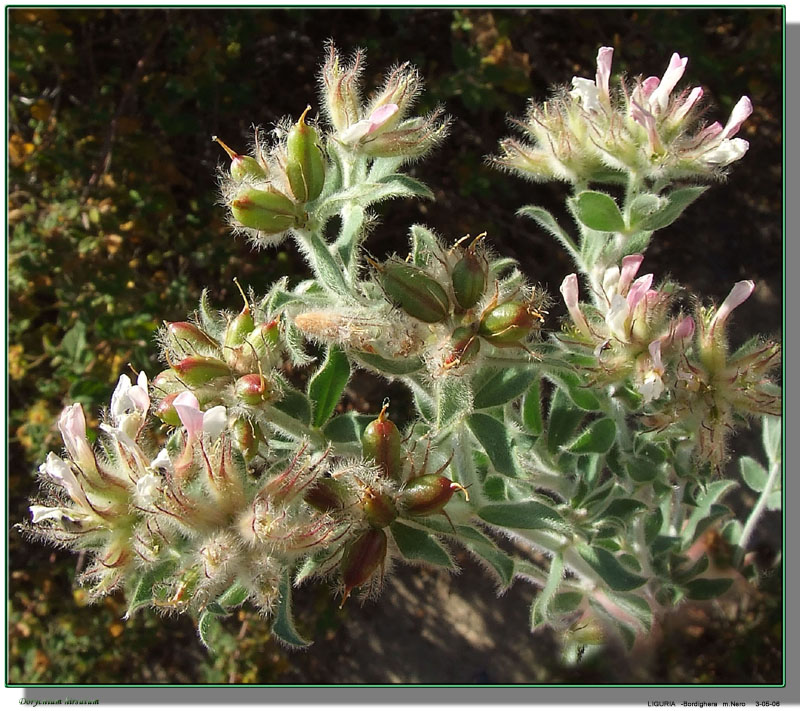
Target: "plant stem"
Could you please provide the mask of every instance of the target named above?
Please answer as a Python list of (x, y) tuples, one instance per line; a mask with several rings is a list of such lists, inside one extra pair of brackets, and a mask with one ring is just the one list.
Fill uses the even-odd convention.
[(748, 543), (757, 523), (766, 507), (767, 500), (781, 471), (781, 466), (779, 461), (772, 464), (766, 484), (756, 504), (746, 522), (740, 538), (735, 558), (735, 563), (737, 567), (741, 564)]

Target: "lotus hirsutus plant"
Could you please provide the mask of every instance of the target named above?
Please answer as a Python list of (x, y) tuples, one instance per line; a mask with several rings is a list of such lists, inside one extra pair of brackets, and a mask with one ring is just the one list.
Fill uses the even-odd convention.
[[(411, 225), (409, 249), (379, 261), (368, 255), (364, 242), (377, 223), (373, 205), (391, 198), (432, 197), (426, 186), (402, 171), (444, 139), (450, 122), (439, 109), (423, 116), (413, 110), (423, 81), (408, 63), (395, 66), (373, 98), (362, 99), (360, 51), (347, 62), (331, 45), (320, 78), (320, 120), (304, 104), (266, 139), (257, 133), (253, 155), (241, 155), (220, 141), (232, 162), (219, 179), (231, 226), (259, 249), (291, 238), (309, 265), (311, 277), (290, 288), (282, 278), (263, 295), (243, 292), (238, 314), (215, 310), (208, 292), (186, 321), (165, 323), (158, 337), (165, 368), (158, 374), (122, 375), (92, 445), (81, 405), (67, 407), (58, 421), (66, 452), (49, 454), (40, 470), (41, 492), (23, 529), (32, 536), (88, 554), (91, 563), (81, 577), (96, 599), (121, 586), (129, 599), (128, 615), (147, 607), (191, 614), (209, 646), (222, 618), (239, 605), (253, 605), (274, 620), (274, 634), (291, 646), (307, 645), (292, 623), (291, 589), (316, 576), (341, 599), (377, 594), (396, 559), (454, 570), (453, 549), (463, 549), (483, 563), (504, 590), (520, 579), (532, 583), (531, 627), (548, 625), (562, 634), (568, 655), (617, 633), (629, 644), (647, 634), (655, 618), (687, 599), (717, 597), (747, 571), (746, 546), (763, 510), (780, 506), (780, 390), (770, 378), (780, 361), (780, 345), (757, 339), (732, 350), (727, 325), (756, 287), (740, 280), (720, 306), (684, 297), (681, 285), (645, 270), (648, 244), (747, 152), (747, 142), (735, 136), (753, 107), (742, 97), (725, 126), (701, 120), (702, 88), (679, 89), (687, 59), (674, 54), (663, 76), (612, 82), (611, 48), (600, 48), (595, 79), (578, 78), (516, 122), (524, 137), (503, 139), (495, 165), (535, 181), (559, 180), (572, 187), (566, 203), (575, 224), (565, 227), (540, 206), (519, 210), (558, 240), (576, 264), (559, 288), (569, 314), (558, 328), (547, 312), (554, 299), (491, 247), (491, 235), (438, 235), (421, 225)], [(741, 524), (722, 500), (740, 481), (725, 477), (732, 433), (744, 420), (762, 416), (767, 468), (747, 457), (741, 469), (759, 501)], [(407, 414), (389, 405), (370, 415), (338, 406), (351, 376), (358, 368), (407, 386), (415, 409)], [(705, 575), (712, 561), (695, 555), (697, 541), (712, 528), (737, 551), (736, 566)], [(497, 540), (509, 537), (517, 541), (512, 553)], [(302, 387), (292, 373), (309, 371)]]

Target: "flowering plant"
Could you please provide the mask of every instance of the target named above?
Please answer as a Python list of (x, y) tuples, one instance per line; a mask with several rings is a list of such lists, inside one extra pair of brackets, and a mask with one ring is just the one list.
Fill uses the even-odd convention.
[[(311, 578), (330, 580), (341, 598), (376, 593), (395, 559), (454, 570), (451, 547), (463, 548), (484, 564), (502, 591), (521, 578), (535, 585), (531, 626), (548, 625), (561, 632), (568, 657), (614, 633), (630, 644), (649, 631), (654, 618), (685, 600), (715, 598), (748, 575), (747, 543), (764, 509), (781, 507), (781, 391), (769, 378), (781, 359), (779, 344), (754, 339), (731, 353), (727, 329), (732, 312), (754, 292), (753, 281), (739, 281), (720, 306), (682, 306), (680, 285), (639, 274), (653, 234), (674, 222), (749, 146), (735, 135), (753, 108), (743, 96), (726, 124), (700, 124), (701, 88), (675, 93), (688, 61), (674, 54), (664, 76), (611, 83), (612, 48), (600, 48), (595, 79), (577, 78), (517, 123), (525, 139), (505, 138), (493, 164), (535, 181), (560, 180), (572, 186), (566, 205), (575, 221), (572, 234), (541, 206), (519, 210), (558, 240), (576, 264), (559, 288), (570, 316), (557, 331), (548, 322), (549, 296), (489, 247), (490, 235), (442, 238), (419, 224), (410, 228), (410, 253), (378, 262), (363, 247), (376, 222), (372, 205), (396, 197), (432, 197), (428, 188), (402, 170), (445, 138), (449, 122), (440, 110), (414, 115), (422, 79), (408, 63), (393, 68), (381, 89), (366, 103), (361, 96), (362, 53), (345, 62), (332, 45), (320, 75), (323, 122), (307, 121), (310, 109), (276, 127), (270, 142), (257, 132), (252, 155), (240, 154), (219, 141), (232, 160), (220, 186), (233, 228), (259, 249), (294, 239), (313, 276), (292, 286), (283, 278), (261, 297), (241, 289), (243, 305), (238, 314), (215, 311), (206, 292), (190, 320), (165, 324), (159, 339), (166, 368), (153, 378), (121, 376), (93, 447), (80, 404), (66, 408), (58, 421), (67, 457), (50, 453), (41, 468), (42, 493), (24, 530), (58, 544), (91, 553), (93, 563), (82, 577), (97, 598), (122, 585), (129, 599), (128, 616), (145, 607), (193, 614), (203, 641), (212, 647), (223, 617), (248, 602), (273, 619), (273, 634), (290, 646), (308, 645), (293, 624), (291, 589)], [(739, 460), (744, 483), (759, 495), (743, 524), (721, 500), (740, 482), (725, 478), (729, 435), (743, 419), (761, 415), (767, 468), (747, 456)], [(415, 412), (404, 418), (386, 401), (378, 414), (367, 415), (337, 407), (355, 368), (403, 383), (412, 393)], [(702, 541), (713, 530), (734, 549), (732, 561), (718, 560)]]

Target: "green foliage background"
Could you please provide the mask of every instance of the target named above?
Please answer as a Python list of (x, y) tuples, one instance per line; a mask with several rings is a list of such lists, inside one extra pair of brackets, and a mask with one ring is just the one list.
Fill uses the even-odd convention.
[[(513, 212), (530, 199), (558, 211), (563, 191), (557, 186), (531, 186), (488, 169), (482, 159), (507, 132), (506, 116), (522, 114), (527, 97), (545, 98), (549, 85), (592, 74), (598, 45), (616, 46), (615, 70), (661, 74), (673, 50), (690, 57), (688, 80), (710, 88), (714, 119), (723, 120), (741, 94), (750, 94), (757, 109), (743, 134), (752, 144), (743, 166), (698, 211), (666, 234), (648, 258), (700, 293), (720, 299), (738, 278), (752, 278), (768, 287), (746, 328), (774, 335), (781, 327), (781, 136), (782, 18), (779, 10), (507, 10), (49, 9), (8, 10), (8, 430), (9, 527), (27, 516), (27, 498), (36, 490), (35, 469), (49, 450), (62, 447), (53, 423), (64, 405), (81, 401), (93, 426), (119, 375), (130, 367), (152, 374), (160, 370), (152, 338), (162, 320), (183, 320), (208, 285), (218, 306), (238, 307), (233, 276), (260, 293), (279, 275), (300, 276), (302, 268), (290, 249), (256, 254), (229, 234), (217, 199), (215, 172), (225, 157), (209, 137), (216, 134), (241, 151), (248, 145), (253, 121), (265, 127), (316, 102), (316, 71), (329, 37), (346, 53), (359, 46), (367, 48), (367, 82), (375, 87), (386, 67), (406, 59), (417, 65), (428, 83), (422, 109), (441, 103), (457, 118), (446, 146), (416, 171), (437, 192), (436, 204), (388, 204), (370, 247), (376, 254), (402, 248), (409, 224), (422, 221), (451, 238), (487, 230), (496, 248), (520, 259), (525, 270), (555, 293), (569, 265), (565, 256)], [(91, 608), (72, 582), (82, 561), (23, 540), (15, 530), (10, 533), (8, 683), (273, 683), (298, 678), (321, 662), (286, 654), (269, 638), (268, 623), (245, 611), (231, 621), (229, 645), (214, 660), (204, 652), (189, 621), (143, 616), (123, 623), (124, 602), (117, 596)], [(654, 681), (743, 681), (742, 673), (772, 677), (780, 672), (780, 597), (772, 576), (772, 592), (754, 613), (714, 632), (729, 661), (718, 666), (665, 664), (649, 669)], [(344, 619), (324, 590), (308, 592), (302, 622), (313, 636), (337, 636)], [(602, 667), (566, 671), (553, 660), (545, 663), (549, 680), (578, 683), (606, 673)], [(766, 640), (756, 674), (738, 652), (751, 636)], [(666, 638), (663, 660), (684, 641)], [(334, 682), (323, 665), (316, 682)], [(350, 610), (346, 624), (359, 625), (359, 612)]]

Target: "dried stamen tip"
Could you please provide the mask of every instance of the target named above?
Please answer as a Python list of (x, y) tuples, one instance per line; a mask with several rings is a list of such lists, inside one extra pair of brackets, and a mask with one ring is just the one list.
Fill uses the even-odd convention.
[(242, 313), (250, 314), (250, 307), (249, 302), (245, 293), (238, 280), (238, 278), (234, 277), (233, 280), (239, 290), (244, 302), (244, 307)]
[(218, 137), (216, 136), (212, 136), (212, 141), (217, 142), (225, 151), (232, 160), (234, 160), (241, 157), (241, 155), (235, 152)]
[(455, 492), (459, 490), (464, 493), (466, 502), (469, 502), (469, 495), (467, 489), (459, 483), (453, 481), (450, 485), (450, 489)]

